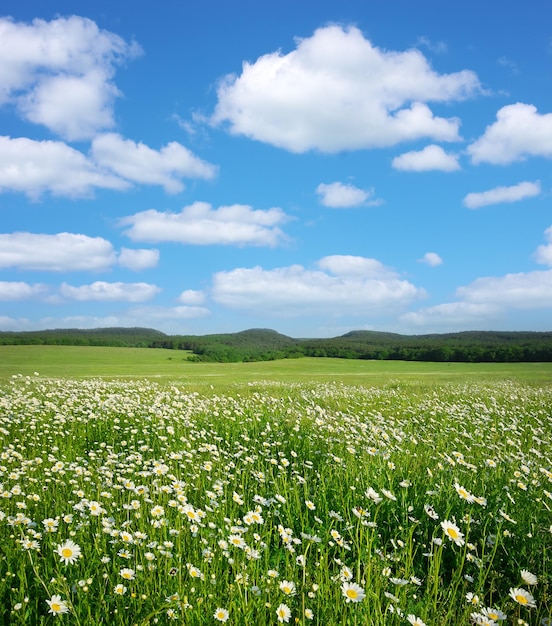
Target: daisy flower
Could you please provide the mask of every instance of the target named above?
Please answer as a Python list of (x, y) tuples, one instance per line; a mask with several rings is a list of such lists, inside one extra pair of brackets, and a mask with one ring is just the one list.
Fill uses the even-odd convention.
[(510, 588), (509, 595), (519, 604), (528, 608), (536, 608), (536, 604), (534, 598), (531, 593), (522, 588)]
[(496, 626), (496, 622), (483, 614), (483, 613), (474, 612), (470, 614), (471, 621), (478, 626)]
[(135, 577), (135, 572), (133, 569), (129, 568), (122, 568), (119, 573), (122, 578), (126, 580), (133, 580)]
[(407, 617), (407, 621), (413, 626), (426, 626), (426, 624), (418, 617), (410, 613)]
[(372, 488), (373, 487), (368, 487), (365, 492), (365, 496), (377, 504), (381, 502), (382, 498), (379, 493)]
[(349, 567), (345, 566), (343, 566), (340, 571), (340, 573), (339, 577), (342, 582), (346, 582), (351, 580), (353, 577), (353, 573)]
[(81, 555), (81, 549), (79, 545), (75, 543), (71, 540), (67, 540), (62, 544), (57, 545), (57, 552), (63, 562), (64, 561), (65, 565), (74, 564)]
[(507, 620), (507, 615), (499, 609), (488, 607), (481, 609), (481, 614), (487, 618), (496, 622), (498, 621)]
[(291, 611), (289, 607), (285, 604), (281, 603), (277, 608), (276, 611), (277, 617), (279, 622), (289, 622), (289, 621), (291, 617)]
[(215, 609), (214, 617), (217, 621), (222, 622), (226, 622), (229, 618), (229, 612), (227, 609), (218, 607), (220, 608)]
[(520, 574), (522, 579), (526, 584), (531, 585), (537, 585), (538, 581), (537, 576), (529, 571), (527, 570), (521, 570)]
[(239, 535), (235, 534), (228, 536), (228, 540), (230, 544), (234, 546), (242, 549), (245, 548), (246, 544), (245, 540)]
[(460, 497), (462, 499), (466, 500), (467, 502), (472, 503), (475, 499), (473, 495), (464, 487), (455, 482), (454, 487), (457, 493)]
[(49, 605), (49, 610), (48, 612), (54, 614), (52, 615), (57, 615), (69, 612), (67, 604), (63, 601), (59, 595), (53, 595), (50, 599), (45, 601)]
[(347, 604), (351, 602), (356, 603), (361, 602), (365, 597), (365, 592), (362, 587), (355, 583), (348, 582), (344, 582), (341, 586), (342, 593), (346, 599)]
[(283, 580), (279, 585), (280, 590), (284, 592), (287, 596), (288, 595), (292, 596), (296, 594), (296, 586), (294, 582)]
[(117, 595), (123, 595), (126, 593), (127, 589), (127, 587), (122, 584), (117, 584), (114, 588), (114, 593)]
[(441, 522), (441, 526), (448, 538), (458, 546), (462, 546), (465, 542), (463, 534), (455, 523), (447, 520)]

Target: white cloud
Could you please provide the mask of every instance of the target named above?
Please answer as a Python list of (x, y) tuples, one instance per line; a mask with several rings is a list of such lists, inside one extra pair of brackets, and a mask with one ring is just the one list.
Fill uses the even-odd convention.
[(25, 300), (45, 295), (48, 290), (47, 286), (42, 284), (29, 284), (24, 282), (6, 281), (0, 281), (0, 301), (8, 301)]
[(141, 302), (149, 300), (159, 293), (161, 289), (154, 285), (142, 282), (138, 283), (130, 283), (116, 282), (112, 283), (101, 281), (97, 281), (93, 283), (76, 287), (65, 283), (61, 284), (60, 291), (61, 295), (65, 298), (78, 301), (117, 302)]
[(43, 125), (69, 140), (89, 139), (100, 128), (109, 128), (113, 126), (112, 101), (119, 94), (117, 89), (105, 81), (105, 77), (96, 71), (86, 76), (56, 76), (42, 79), (33, 92), (20, 101), (19, 109), (29, 121)]
[(0, 315), (0, 329), (16, 331), (58, 328), (78, 328), (129, 327), (151, 327), (172, 334), (183, 334), (183, 328), (182, 323), (189, 320), (205, 318), (210, 315), (210, 311), (202, 307), (188, 307), (184, 306), (172, 307), (158, 307), (142, 305), (114, 314), (102, 316), (80, 315), (71, 315), (63, 317), (44, 317), (38, 320), (31, 320), (24, 318), (12, 318)]
[(484, 162), (496, 164), (506, 164), (522, 160), (530, 156), (552, 157), (552, 113), (540, 115), (535, 106), (522, 103), (518, 103), (502, 107), (497, 113), (497, 121), (486, 128), (485, 133), (467, 148), (473, 163), (478, 164)]
[(127, 236), (136, 241), (161, 242), (177, 242), (186, 244), (207, 245), (215, 244), (236, 245), (277, 246), (286, 237), (277, 225), (289, 219), (281, 209), (255, 210), (246, 205), (231, 205), (213, 209), (209, 203), (196, 202), (191, 205), (184, 207), (180, 213), (159, 212), (153, 209), (137, 213), (122, 219), (119, 224), (129, 227), (124, 231)]
[(61, 142), (53, 141), (36, 141), (25, 138), (12, 138), (0, 135), (0, 192), (5, 191), (23, 192), (33, 199), (39, 198), (46, 190), (57, 196), (77, 197), (90, 195), (94, 188), (103, 188), (121, 190), (129, 188), (129, 183), (108, 172), (100, 170), (80, 152)]
[(107, 269), (116, 262), (116, 256), (111, 243), (100, 237), (90, 237), (81, 234), (63, 233), (53, 235), (18, 232), (11, 234), (0, 234), (0, 268), (14, 268), (26, 270), (57, 271), (99, 271)]
[(453, 302), (420, 309), (418, 311), (406, 313), (400, 317), (400, 321), (411, 327), (421, 328), (425, 327), (434, 332), (438, 329), (439, 332), (459, 330), (487, 328), (490, 321), (498, 316), (498, 308), (492, 305), (483, 303), (461, 302)]
[(443, 262), (442, 258), (438, 254), (434, 252), (428, 252), (418, 261), (433, 267), (440, 266)]
[(5, 103), (15, 104), (17, 109), (27, 120), (43, 125), (69, 140), (85, 139), (93, 136), (98, 130), (114, 126), (113, 107), (115, 98), (120, 95), (112, 80), (117, 66), (140, 53), (139, 45), (126, 43), (121, 37), (99, 28), (92, 20), (76, 16), (49, 21), (36, 19), (31, 23), (16, 22), (9, 18), (0, 18), (0, 104)]
[[(552, 309), (552, 270), (546, 270), (478, 278), (467, 285), (457, 288), (455, 295), (460, 299), (455, 302), (449, 302), (407, 313), (400, 317), (401, 322), (411, 326), (429, 328), (433, 332), (438, 327), (441, 333), (447, 330), (488, 329), (501, 320), (506, 319), (509, 313), (515, 311), (532, 311)], [(552, 226), (550, 230), (549, 236), (552, 240)]]
[(216, 167), (201, 160), (180, 144), (173, 142), (157, 151), (143, 144), (124, 139), (115, 134), (104, 134), (93, 141), (90, 157), (62, 142), (56, 141), (37, 141), (26, 138), (12, 138), (0, 135), (0, 191), (10, 191), (23, 192), (33, 199), (38, 199), (45, 191), (57, 196), (79, 197), (92, 195), (95, 188), (104, 188), (116, 190), (125, 190), (131, 187), (132, 183), (162, 185), (168, 193), (180, 192), (184, 187), (180, 179), (187, 177), (212, 178), (216, 173)]
[(543, 245), (540, 245), (535, 252), (534, 257), (537, 262), (546, 265), (552, 266), (552, 226), (545, 230), (545, 237), (548, 243)]
[(358, 277), (366, 279), (378, 279), (385, 280), (397, 278), (397, 273), (393, 270), (387, 267), (376, 259), (350, 255), (330, 255), (319, 260), (317, 264), (319, 268), (337, 276), (348, 277)]
[(415, 44), (419, 47), (425, 47), (429, 50), (434, 53), (441, 54), (447, 52), (448, 48), (445, 42), (441, 41), (435, 42), (431, 41), (428, 37), (424, 36), (420, 36)]
[(504, 187), (498, 187), (494, 189), (483, 192), (475, 193), (469, 193), (463, 200), (464, 205), (470, 209), (476, 209), (485, 206), (500, 203), (508, 203), (520, 201), (526, 198), (536, 196), (540, 194), (541, 190), (540, 182), (531, 182), (525, 181), (514, 186)]
[(435, 145), (430, 145), (419, 151), (413, 151), (401, 154), (392, 160), (392, 167), (398, 170), (409, 171), (431, 171), (435, 170), (449, 172), (459, 170), (458, 156), (449, 154), (439, 146)]
[(281, 317), (295, 317), (322, 313), (332, 316), (363, 316), (379, 313), (390, 313), (425, 295), (424, 291), (404, 280), (397, 278), (394, 273), (370, 259), (365, 259), (367, 271), (365, 276), (359, 269), (362, 265), (362, 258), (355, 263), (354, 257), (346, 257), (341, 263), (338, 256), (322, 258), (317, 265), (322, 269), (310, 270), (298, 265), (267, 270), (258, 266), (253, 268), (239, 268), (226, 272), (220, 272), (214, 275), (211, 295), (214, 300), (231, 308)]
[(374, 193), (373, 189), (367, 190), (361, 189), (349, 184), (344, 184), (340, 182), (335, 182), (330, 184), (319, 183), (316, 191), (320, 198), (322, 205), (332, 208), (346, 208), (355, 207), (367, 204), (378, 204), (377, 200), (372, 199)]
[(185, 189), (180, 179), (184, 177), (210, 179), (216, 175), (217, 168), (195, 156), (192, 152), (177, 142), (172, 142), (163, 147), (158, 151), (151, 148), (142, 143), (137, 143), (114, 133), (108, 133), (96, 137), (92, 143), (91, 153), (94, 161), (102, 168), (107, 168), (121, 177), (136, 183), (156, 185), (162, 185), (168, 193), (177, 193)]
[(456, 292), (457, 296), (471, 303), (484, 304), (522, 310), (552, 307), (552, 270), (514, 273), (498, 277), (487, 277), (479, 278), (468, 285), (458, 288)]
[(197, 306), (154, 307), (150, 306), (143, 306), (131, 309), (126, 314), (126, 319), (133, 319), (139, 321), (141, 325), (145, 323), (154, 325), (158, 322), (164, 322), (172, 320), (186, 320), (202, 318), (209, 316), (210, 312), (208, 308)]
[(14, 331), (31, 330), (35, 330), (32, 324), (29, 319), (23, 318), (18, 319), (7, 316), (0, 315), (0, 330), (5, 331)]
[(455, 141), (459, 139), (459, 119), (435, 117), (426, 102), (449, 102), (466, 98), (481, 90), (476, 74), (466, 70), (449, 74), (437, 74), (420, 51), (411, 49), (404, 52), (386, 51), (373, 46), (356, 27), (343, 28), (335, 25), (316, 30), (312, 37), (299, 40), (295, 50), (285, 55), (280, 52), (266, 54), (252, 63), (245, 62), (240, 76), (227, 76), (218, 87), (218, 102), (212, 120), (213, 124), (228, 123), (231, 133), (244, 135), (297, 153), (314, 150), (331, 153), (347, 150), (391, 146), (403, 141), (430, 138), (437, 141)]
[(120, 266), (136, 271), (152, 268), (158, 265), (160, 255), (158, 250), (152, 249), (131, 249), (123, 247), (120, 251), (118, 258), (118, 262)]
[(181, 304), (188, 305), (199, 305), (204, 303), (206, 298), (205, 293), (201, 291), (195, 290), (185, 290), (179, 295), (178, 300)]

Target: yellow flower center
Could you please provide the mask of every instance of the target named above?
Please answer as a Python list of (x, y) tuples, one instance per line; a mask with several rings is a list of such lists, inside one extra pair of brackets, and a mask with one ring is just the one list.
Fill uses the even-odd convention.
[(516, 601), (520, 604), (524, 605), (527, 604), (527, 598), (525, 598), (525, 596), (519, 594), (517, 595), (516, 596)]
[(58, 603), (52, 603), (51, 605), (51, 609), (55, 612), (60, 612), (61, 610), (61, 605)]
[(62, 550), (62, 556), (65, 558), (69, 558), (73, 555), (73, 551), (69, 548), (68, 549), (67, 547)]
[(457, 531), (453, 528), (448, 528), (447, 531), (448, 535), (454, 539), (456, 539), (459, 535)]
[(357, 591), (353, 589), (348, 589), (346, 592), (346, 594), (349, 598), (354, 599), (356, 599), (358, 595)]

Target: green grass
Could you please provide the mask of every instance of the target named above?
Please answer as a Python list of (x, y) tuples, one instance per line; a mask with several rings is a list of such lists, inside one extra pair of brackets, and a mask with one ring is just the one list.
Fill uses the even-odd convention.
[(201, 389), (212, 385), (219, 389), (226, 389), (235, 384), (263, 380), (286, 382), (318, 382), (331, 381), (351, 385), (408, 385), (424, 387), (449, 382), (473, 382), (509, 380), (528, 384), (543, 385), (552, 383), (552, 363), (481, 363), (477, 364), (387, 361), (369, 361), (323, 358), (307, 358), (248, 363), (191, 363), (187, 361), (187, 352), (155, 349), (61, 346), (0, 346), (0, 380), (5, 380), (14, 375), (31, 375), (35, 372), (49, 378), (148, 378), (184, 382)]
[[(175, 364), (196, 372), (219, 372), (230, 391), (191, 392), (186, 379), (110, 380), (67, 377), (72, 367), (81, 366), (81, 373), (98, 371), (82, 350), (73, 354), (77, 363), (57, 363), (65, 377), (17, 376), (0, 382), (0, 622), (12, 626), (164, 626), (172, 624), (216, 626), (215, 611), (228, 610), (228, 626), (280, 625), (276, 611), (291, 612), (290, 624), (329, 626), (468, 626), (488, 612), (504, 612), (508, 624), (540, 626), (552, 619), (552, 556), (550, 552), (552, 493), (552, 388), (498, 380), (495, 367), (460, 366), (453, 384), (447, 365), (310, 361), (233, 366)], [(300, 376), (307, 381), (236, 383), (238, 371)], [(324, 381), (342, 376), (354, 382), (353, 387)], [(355, 601), (349, 601), (347, 581), (358, 586)], [(137, 357), (125, 364), (129, 371), (140, 369)], [(317, 366), (318, 385), (304, 365)], [(390, 380), (380, 388), (357, 383)], [(447, 375), (448, 383), (432, 383), (434, 375)], [(206, 385), (199, 373), (192, 381)]]

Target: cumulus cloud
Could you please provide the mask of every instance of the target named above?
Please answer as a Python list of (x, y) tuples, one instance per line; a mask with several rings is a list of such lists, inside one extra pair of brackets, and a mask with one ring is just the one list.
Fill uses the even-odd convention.
[(483, 277), (457, 289), (455, 295), (460, 299), (455, 302), (449, 302), (407, 313), (401, 316), (401, 322), (418, 327), (438, 328), (443, 329), (489, 328), (489, 325), (504, 317), (510, 311), (521, 311), (542, 310), (552, 308), (552, 270), (514, 273), (501, 276)]
[(7, 316), (0, 315), (0, 329), (4, 331), (11, 331), (34, 330), (35, 328), (31, 322), (31, 321), (26, 318), (14, 318)]
[(181, 181), (182, 177), (210, 179), (214, 177), (217, 171), (216, 167), (198, 158), (189, 150), (177, 142), (171, 142), (159, 150), (155, 150), (142, 143), (137, 143), (114, 133), (108, 133), (99, 136), (93, 140), (91, 152), (93, 160), (102, 168), (106, 168), (126, 180), (142, 184), (161, 185), (169, 193), (177, 193), (182, 191), (184, 187)]
[(319, 260), (317, 264), (319, 268), (336, 276), (351, 277), (359, 277), (367, 279), (379, 279), (383, 280), (394, 279), (398, 277), (397, 273), (392, 269), (387, 267), (382, 263), (376, 259), (351, 255), (330, 255)]
[(278, 225), (289, 219), (281, 209), (255, 210), (251, 206), (237, 204), (213, 209), (209, 203), (196, 202), (183, 208), (180, 213), (162, 212), (153, 209), (137, 213), (120, 220), (121, 226), (126, 227), (125, 234), (134, 241), (163, 242), (177, 242), (186, 244), (205, 245), (217, 244), (232, 245), (276, 246), (286, 237)]
[(377, 200), (373, 199), (374, 189), (364, 190), (356, 187), (350, 184), (344, 184), (340, 182), (335, 182), (330, 184), (321, 183), (316, 190), (322, 204), (323, 205), (330, 208), (347, 208), (360, 206), (368, 204), (370, 205), (379, 204)]
[(119, 302), (143, 302), (149, 300), (159, 293), (161, 289), (154, 285), (142, 282), (138, 283), (130, 283), (97, 281), (91, 284), (83, 285), (76, 287), (63, 282), (60, 288), (60, 294), (65, 298), (78, 301)]
[(86, 155), (62, 142), (56, 141), (38, 141), (25, 138), (12, 138), (0, 135), (0, 191), (11, 191), (22, 192), (36, 200), (47, 191), (56, 196), (76, 197), (91, 196), (96, 188), (127, 190), (135, 183), (141, 184), (160, 185), (169, 193), (176, 193), (184, 188), (181, 178), (211, 178), (216, 175), (217, 168), (193, 155), (188, 149), (176, 142), (170, 143), (159, 150), (155, 150), (143, 144), (124, 139), (118, 135), (110, 133), (98, 136), (93, 142), (90, 155)]
[(449, 172), (459, 170), (458, 156), (449, 154), (439, 146), (435, 145), (430, 145), (419, 151), (413, 151), (401, 154), (392, 160), (392, 167), (398, 170), (419, 172), (424, 171), (431, 171), (435, 170)]
[(0, 191), (11, 191), (22, 192), (33, 199), (37, 199), (47, 191), (56, 196), (78, 197), (90, 195), (95, 188), (122, 190), (129, 188), (129, 183), (107, 171), (102, 171), (83, 154), (62, 142), (54, 141), (37, 141), (25, 138), (12, 138), (0, 135)]
[(494, 305), (468, 302), (451, 302), (429, 307), (406, 313), (400, 317), (400, 321), (411, 327), (424, 328), (430, 328), (433, 332), (437, 329), (442, 332), (449, 330), (486, 328), (490, 320), (498, 316), (499, 309)]
[(83, 270), (90, 271), (99, 271), (109, 269), (116, 261), (116, 255), (111, 243), (100, 237), (90, 237), (82, 234), (62, 233), (52, 235), (21, 232), (10, 234), (0, 234), (0, 269), (13, 268), (29, 270), (54, 271), (58, 272)]
[(426, 252), (422, 258), (417, 261), (428, 265), (434, 267), (441, 265), (443, 262), (442, 258), (438, 254), (434, 252)]
[(431, 138), (436, 141), (457, 141), (459, 137), (459, 119), (435, 117), (426, 102), (451, 102), (469, 97), (480, 90), (480, 84), (475, 72), (464, 70), (449, 74), (438, 74), (419, 50), (388, 51), (377, 48), (356, 28), (333, 25), (316, 30), (310, 38), (298, 40), (296, 49), (289, 53), (273, 52), (260, 57), (253, 63), (244, 62), (241, 74), (228, 76), (218, 86), (218, 102), (211, 120), (213, 124), (228, 124), (230, 131), (298, 153), (314, 150), (330, 153), (349, 150), (391, 146), (403, 141)]
[(552, 307), (552, 270), (514, 273), (496, 277), (487, 277), (479, 278), (468, 285), (457, 289), (456, 295), (468, 302), (480, 304), (487, 304), (515, 309), (532, 309)]
[(7, 281), (0, 281), (0, 301), (6, 301), (27, 300), (36, 297), (44, 296), (48, 291), (47, 286), (42, 284), (29, 284), (25, 282)]
[(539, 246), (535, 252), (534, 257), (537, 262), (541, 264), (548, 265), (552, 267), (552, 226), (551, 226), (545, 230), (545, 236), (547, 243)]
[(520, 201), (526, 198), (536, 196), (540, 194), (541, 190), (540, 182), (529, 182), (525, 181), (513, 186), (505, 187), (499, 187), (484, 192), (470, 193), (464, 198), (463, 202), (466, 207), (470, 209), (476, 209), (485, 206), (500, 203), (508, 203)]
[(535, 106), (522, 103), (518, 103), (505, 106), (498, 111), (496, 122), (486, 128), (485, 133), (467, 148), (473, 163), (477, 164), (485, 162), (495, 164), (507, 164), (525, 159), (532, 156), (552, 157), (552, 113), (540, 115)]
[(23, 117), (32, 122), (43, 125), (68, 140), (78, 140), (92, 137), (99, 130), (114, 127), (113, 110), (114, 100), (121, 94), (112, 80), (117, 67), (142, 52), (137, 44), (125, 42), (121, 37), (99, 28), (92, 20), (76, 16), (58, 18), (48, 22), (40, 19), (34, 19), (31, 23), (17, 22), (9, 18), (0, 18), (0, 104), (13, 104)]
[(123, 247), (120, 251), (118, 257), (118, 262), (120, 266), (136, 271), (152, 268), (158, 265), (160, 255), (158, 250), (152, 249), (131, 249)]
[[(394, 311), (425, 295), (423, 290), (398, 277), (390, 270), (372, 259), (333, 256), (321, 259), (318, 263), (319, 269), (308, 269), (298, 265), (266, 270), (258, 266), (253, 268), (239, 268), (214, 275), (211, 295), (216, 302), (235, 309), (284, 317), (295, 317), (323, 313), (328, 315), (341, 316), (350, 315), (361, 316)], [(360, 270), (364, 264), (366, 269), (365, 274)]]
[(178, 300), (181, 304), (188, 305), (198, 305), (203, 304), (206, 298), (205, 293), (201, 291), (197, 290), (185, 290), (179, 295)]

